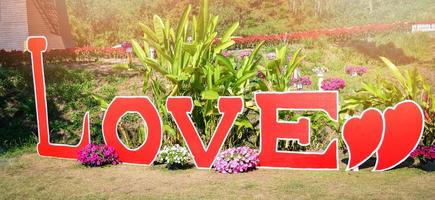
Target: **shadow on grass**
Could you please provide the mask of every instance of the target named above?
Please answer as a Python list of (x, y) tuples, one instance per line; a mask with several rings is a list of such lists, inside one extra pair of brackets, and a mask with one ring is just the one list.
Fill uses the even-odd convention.
[[(82, 114), (86, 110), (90, 110), (91, 107), (96, 107), (97, 103), (93, 102), (91, 97), (92, 81), (92, 75), (82, 70), (67, 70), (65, 67), (57, 65), (49, 65), (45, 66), (46, 82), (47, 102), (51, 142), (73, 144), (79, 142), (79, 137), (75, 132), (80, 132), (81, 124)], [(0, 67), (0, 154), (8, 154), (9, 151), (13, 152), (28, 143), (36, 143), (37, 127), (35, 102), (33, 80), (31, 66), (22, 66), (18, 67)]]
[(371, 42), (362, 40), (351, 40), (353, 41), (349, 41), (341, 43), (341, 46), (348, 47), (352, 48), (358, 52), (370, 58), (377, 60), (378, 60), (380, 55), (394, 61), (396, 64), (401, 65), (409, 64), (415, 61), (416, 59), (412, 57), (407, 56), (404, 52), (403, 49), (396, 47), (394, 43), (391, 42), (386, 44), (382, 44), (378, 46), (377, 46), (375, 42)]
[[(429, 172), (433, 172), (435, 169), (435, 162), (432, 162), (427, 164), (421, 165), (422, 164), (416, 165), (413, 163), (417, 162), (412, 158), (410, 157), (408, 158), (400, 164), (391, 170), (405, 168), (418, 168), (423, 170), (424, 171)], [(375, 166), (376, 162), (376, 158), (372, 157), (369, 159), (361, 165), (360, 164), (359, 169), (365, 169), (372, 168)], [(341, 160), (341, 162), (347, 165), (349, 160), (348, 158), (345, 158)]]

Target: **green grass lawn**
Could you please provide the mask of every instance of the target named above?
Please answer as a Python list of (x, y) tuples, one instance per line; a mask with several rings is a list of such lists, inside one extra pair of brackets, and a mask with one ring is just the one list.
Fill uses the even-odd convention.
[(402, 168), (380, 173), (371, 172), (369, 168), (356, 172), (344, 172), (345, 166), (342, 162), (339, 171), (306, 171), (261, 169), (249, 173), (232, 175), (220, 174), (210, 170), (204, 170), (192, 169), (176, 171), (169, 171), (162, 166), (145, 167), (143, 166), (123, 165), (100, 168), (84, 168), (76, 161), (40, 157), (35, 153), (26, 153), (19, 156), (0, 159), (0, 199), (126, 199), (321, 199), (433, 199), (435, 195), (435, 174), (415, 168)]

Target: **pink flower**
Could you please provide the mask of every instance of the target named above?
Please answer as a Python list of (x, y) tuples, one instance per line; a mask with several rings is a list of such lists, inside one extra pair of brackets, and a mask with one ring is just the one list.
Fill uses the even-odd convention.
[(250, 147), (238, 147), (236, 148), (232, 148), (224, 151), (219, 154), (216, 159), (213, 167), (217, 171), (224, 174), (229, 173), (241, 173), (249, 171), (255, 169), (259, 161), (257, 151), (249, 148)]
[(246, 50), (242, 50), (239, 54), (240, 58), (242, 59), (251, 55), (252, 54), (252, 50), (248, 49)]
[(223, 51), (222, 54), (224, 57), (228, 57), (232, 56), (232, 52), (228, 51)]
[(291, 83), (294, 84), (301, 84), (307, 86), (311, 85), (312, 83), (312, 82), (309, 76), (304, 76), (297, 78), (293, 78)]
[(346, 84), (346, 83), (343, 79), (337, 78), (328, 78), (330, 79), (325, 79), (321, 84), (321, 88), (324, 90), (340, 90), (345, 88)]
[(118, 155), (113, 147), (110, 147), (104, 144), (97, 145), (95, 144), (88, 144), (85, 148), (79, 151), (78, 154), (77, 160), (82, 164), (89, 167), (95, 167), (107, 165), (109, 164), (116, 165), (121, 163), (119, 159)]
[(356, 75), (361, 76), (366, 73), (368, 72), (368, 68), (364, 66), (347, 66), (345, 69), (346, 73), (350, 75)]

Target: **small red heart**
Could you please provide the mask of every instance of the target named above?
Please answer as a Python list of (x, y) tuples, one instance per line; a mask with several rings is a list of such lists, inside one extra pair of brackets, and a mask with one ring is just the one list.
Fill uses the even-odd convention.
[(363, 112), (362, 117), (355, 117), (348, 119), (345, 123), (343, 127), (342, 136), (345, 143), (348, 148), (349, 156), (349, 160), (347, 170), (349, 170), (359, 166), (369, 159), (378, 149), (382, 139), (384, 124), (382, 114), (379, 110), (373, 109), (369, 109)]
[(373, 171), (384, 171), (393, 168), (401, 163), (408, 158), (410, 154), (418, 145), (424, 130), (424, 117), (423, 112), (417, 103), (410, 101), (405, 101), (398, 104), (393, 108), (389, 108), (384, 112), (385, 126), (385, 130), (382, 143), (377, 153), (377, 162)]

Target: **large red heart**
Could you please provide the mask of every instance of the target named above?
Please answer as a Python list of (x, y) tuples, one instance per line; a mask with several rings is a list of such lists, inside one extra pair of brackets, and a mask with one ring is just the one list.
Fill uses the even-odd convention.
[(423, 112), (417, 103), (410, 101), (405, 101), (398, 104), (393, 108), (389, 108), (384, 112), (385, 130), (382, 143), (377, 153), (377, 160), (374, 171), (384, 171), (393, 168), (401, 163), (408, 158), (410, 154), (418, 145), (424, 130), (424, 117)]
[(347, 170), (355, 168), (362, 164), (370, 158), (378, 149), (382, 139), (384, 124), (382, 114), (379, 110), (373, 109), (369, 109), (364, 111), (361, 117), (354, 117), (346, 121), (343, 127), (343, 139), (346, 144), (348, 148), (349, 156), (349, 160)]

